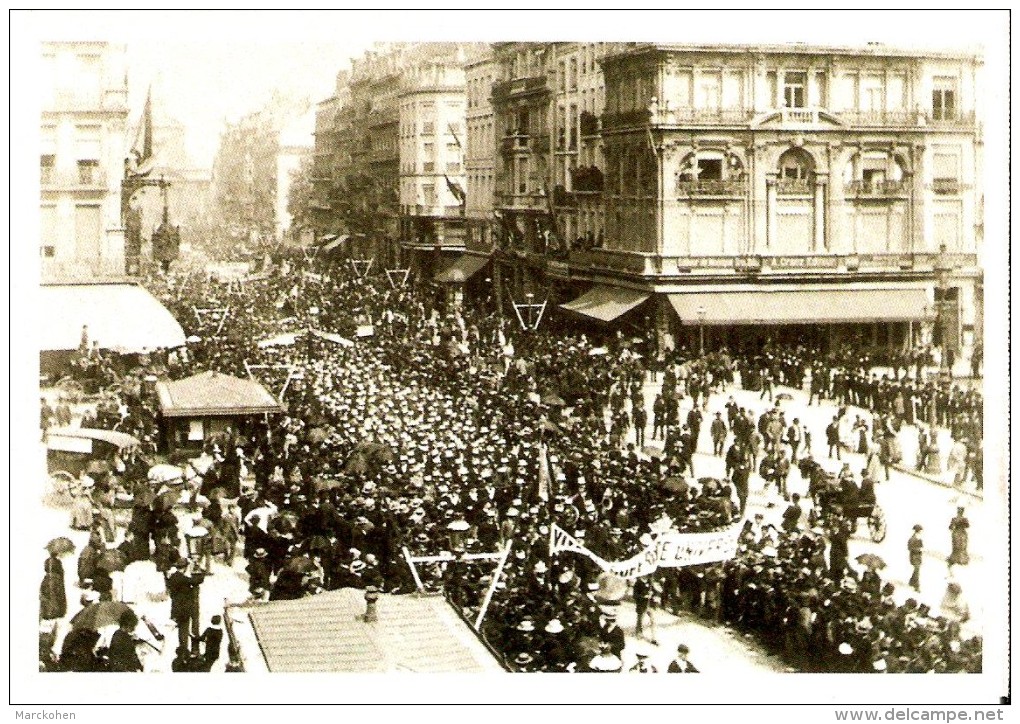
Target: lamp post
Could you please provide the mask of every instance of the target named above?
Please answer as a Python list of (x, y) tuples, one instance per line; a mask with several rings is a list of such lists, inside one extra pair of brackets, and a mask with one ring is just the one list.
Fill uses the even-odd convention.
[(533, 317), (534, 309), (533, 303), (534, 295), (532, 292), (527, 292), (525, 296), (527, 300), (528, 320), (528, 330), (531, 331), (534, 325)]
[(314, 335), (314, 330), (318, 328), (317, 320), (319, 314), (319, 310), (317, 306), (313, 306), (308, 309), (308, 326), (306, 330), (306, 364), (310, 364), (312, 356), (312, 342)]
[(704, 357), (704, 326), (707, 310), (703, 305), (699, 305), (696, 310), (699, 320), (699, 355)]
[(948, 303), (947, 299), (953, 267), (947, 252), (946, 244), (941, 244), (935, 268), (936, 314), (936, 319), (939, 331), (941, 354), (940, 376), (944, 381), (952, 377), (952, 371), (949, 350), (950, 339), (949, 330), (949, 316), (946, 312)]

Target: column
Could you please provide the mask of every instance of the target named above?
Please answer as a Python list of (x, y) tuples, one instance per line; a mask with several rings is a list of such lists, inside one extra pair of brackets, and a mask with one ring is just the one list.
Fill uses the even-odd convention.
[[(766, 227), (765, 244), (767, 249), (774, 246), (777, 232), (777, 173), (770, 173), (766, 175)], [(760, 252), (760, 249), (755, 249), (754, 252)]]
[(924, 233), (925, 224), (924, 195), (924, 166), (923, 161), (925, 147), (921, 144), (915, 144), (912, 150), (912, 173), (907, 179), (910, 185), (911, 222), (909, 248), (912, 253), (927, 251), (938, 251), (934, 249), (928, 249)]
[(814, 207), (813, 212), (814, 228), (813, 251), (820, 252), (826, 249), (825, 238), (825, 200), (827, 184), (827, 174), (816, 174), (813, 202)]

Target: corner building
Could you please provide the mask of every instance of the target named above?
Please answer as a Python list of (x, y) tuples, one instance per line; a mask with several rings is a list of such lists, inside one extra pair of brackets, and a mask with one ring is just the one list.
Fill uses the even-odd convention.
[[(493, 87), (492, 98), (502, 138), (501, 175), (495, 202), (506, 240), (495, 255), (510, 259), (511, 277), (523, 287), (542, 288), (569, 314), (601, 324), (654, 328), (661, 340), (692, 340), (704, 328), (707, 347), (747, 348), (772, 340), (834, 345), (845, 339), (897, 349), (921, 341), (941, 342), (966, 357), (980, 336), (982, 215), (980, 125), (974, 112), (982, 60), (974, 54), (904, 51), (880, 45), (859, 47), (618, 44), (596, 46), (597, 71), (585, 82), (586, 45), (514, 43), (494, 46), (506, 79)], [(570, 60), (578, 57), (576, 81)]]
[[(979, 59), (970, 55), (901, 53), (880, 46), (850, 50), (798, 46), (768, 48), (640, 46), (602, 62), (608, 97), (602, 132), (605, 145), (606, 258), (628, 279), (652, 277), (651, 291), (665, 296), (681, 324), (714, 327), (716, 340), (734, 345), (761, 337), (829, 342), (850, 336), (872, 343), (900, 346), (910, 341), (912, 322), (925, 322), (941, 302), (954, 347), (974, 340), (979, 219), (975, 206), (980, 137), (973, 110)], [(661, 300), (656, 314), (660, 328), (666, 326)]]

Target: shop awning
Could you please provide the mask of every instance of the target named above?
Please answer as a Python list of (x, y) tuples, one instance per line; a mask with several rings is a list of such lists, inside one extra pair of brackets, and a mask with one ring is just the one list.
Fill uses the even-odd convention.
[(434, 281), (442, 283), (464, 283), (484, 267), (489, 261), (489, 257), (482, 257), (464, 254), (459, 257), (452, 265), (443, 271), (438, 273), (434, 277)]
[(571, 302), (559, 305), (563, 309), (606, 322), (612, 321), (640, 304), (649, 298), (650, 294), (646, 292), (618, 287), (602, 286), (597, 286)]
[(693, 289), (689, 292), (668, 294), (669, 301), (684, 324), (726, 325), (733, 324), (804, 324), (889, 322), (919, 320), (923, 318), (927, 298), (924, 288), (858, 288), (841, 286), (828, 289), (791, 289), (785, 288), (724, 291), (700, 291)]
[(40, 350), (45, 351), (75, 350), (80, 346), (83, 326), (87, 326), (89, 343), (98, 342), (100, 348), (123, 353), (135, 353), (162, 348), (173, 348), (185, 345), (185, 335), (180, 325), (167, 309), (143, 287), (133, 284), (66, 284), (40, 286), (41, 312), (36, 326), (40, 336)]
[(166, 417), (239, 416), (264, 413), (280, 413), (282, 409), (277, 400), (259, 382), (234, 377), (213, 371), (207, 371), (182, 380), (157, 382), (156, 388), (161, 412)]

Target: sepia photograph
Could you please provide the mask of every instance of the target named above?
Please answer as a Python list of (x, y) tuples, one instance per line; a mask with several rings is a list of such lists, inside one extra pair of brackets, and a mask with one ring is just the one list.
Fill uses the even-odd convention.
[[(742, 715), (738, 704), (774, 704), (766, 720), (1008, 720), (1009, 670), (1009, 11), (850, 11), (24, 11), (12, 13), (11, 67), (26, 71), (12, 80), (11, 363), (11, 706), (16, 718), (63, 718), (90, 705), (472, 703), (705, 705), (703, 714)], [(702, 673), (696, 684), (642, 677), (608, 680), (592, 674)]]

